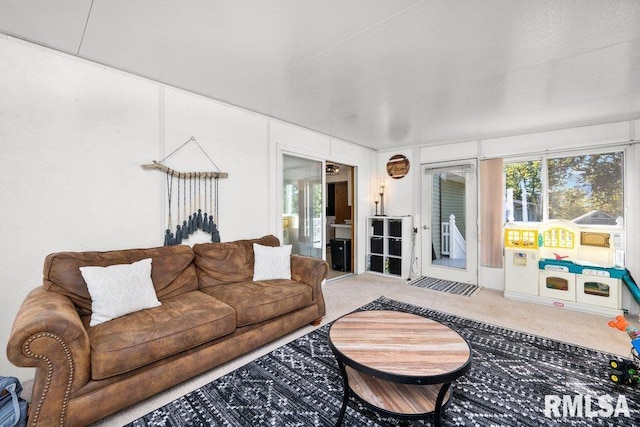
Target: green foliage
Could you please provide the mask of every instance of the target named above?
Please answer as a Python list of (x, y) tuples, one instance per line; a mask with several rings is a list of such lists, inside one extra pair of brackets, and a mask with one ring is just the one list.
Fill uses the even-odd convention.
[(541, 198), (542, 192), (541, 169), (541, 161), (538, 160), (515, 163), (508, 163), (504, 166), (506, 189), (512, 188), (514, 201), (518, 201), (522, 200), (522, 196), (521, 183), (523, 183), (527, 192), (527, 199), (530, 209), (529, 220), (541, 220), (542, 216), (542, 203)]
[(323, 206), (322, 191), (323, 189), (320, 181), (312, 184), (313, 200), (313, 218), (321, 218), (323, 215)]
[(601, 211), (614, 217), (623, 216), (623, 152), (615, 152), (553, 159), (549, 159), (548, 164), (550, 218), (557, 218), (572, 219), (592, 211)]
[[(310, 208), (311, 210), (312, 218), (319, 218), (323, 215), (322, 194), (322, 184), (314, 181), (306, 180), (305, 181), (291, 182), (285, 182), (283, 186), (283, 213), (295, 215), (299, 214), (301, 208), (305, 209), (305, 206), (300, 206), (300, 194), (302, 189), (303, 195), (305, 190), (311, 192)], [(298, 185), (303, 185), (301, 190)]]
[(504, 166), (506, 182), (506, 188), (512, 188), (514, 191), (514, 199), (522, 200), (521, 186), (519, 182), (523, 181), (528, 192), (527, 197), (530, 201), (533, 196), (537, 201), (541, 193), (541, 176), (540, 172), (541, 168), (541, 160), (535, 160), (533, 161), (514, 163), (509, 163)]
[[(615, 152), (589, 155), (555, 158), (546, 160), (548, 182), (549, 218), (572, 220), (591, 211), (601, 211), (615, 218), (623, 215), (624, 190), (623, 179), (623, 171), (624, 157), (623, 152)], [(514, 200), (521, 200), (521, 181), (526, 185), (528, 201), (541, 210), (542, 183), (541, 178), (542, 160), (505, 164), (504, 170), (507, 189), (512, 188)]]

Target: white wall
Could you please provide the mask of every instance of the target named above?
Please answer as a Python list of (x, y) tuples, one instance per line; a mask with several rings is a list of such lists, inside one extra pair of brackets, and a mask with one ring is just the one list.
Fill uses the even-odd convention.
[(245, 238), (251, 238), (274, 232), (270, 218), (266, 215), (258, 215), (257, 212), (265, 212), (269, 206), (270, 194), (266, 185), (269, 180), (269, 163), (265, 161), (269, 150), (268, 133), (268, 118), (192, 94), (174, 89), (166, 88), (165, 93), (165, 156), (170, 154), (193, 136), (198, 143), (190, 143), (170, 157), (163, 163), (172, 168), (181, 171), (215, 171), (216, 168), (198, 146), (199, 144), (220, 170), (229, 174), (228, 179), (219, 179), (219, 227), (222, 241), (227, 241)]
[[(22, 43), (0, 38), (0, 150), (2, 157), (0, 172), (0, 222), (2, 241), (0, 248), (0, 282), (2, 286), (0, 343), (5, 347), (14, 316), (25, 295), (42, 282), (43, 261), (48, 252), (116, 249), (131, 246), (157, 245), (160, 230), (158, 176), (142, 170), (139, 165), (158, 155), (158, 91), (155, 85), (95, 66), (88, 66)], [(7, 362), (4, 350), (0, 366), (3, 375), (32, 376), (32, 370), (18, 370)]]
[[(405, 216), (414, 214), (413, 203), (412, 184), (414, 175), (420, 170), (419, 163), (415, 159), (413, 150), (398, 150), (386, 155), (380, 155), (378, 159), (378, 174), (375, 183), (375, 187), (371, 197), (375, 197), (379, 192), (381, 183), (384, 182), (384, 214), (388, 216)], [(386, 165), (391, 156), (396, 154), (403, 155), (409, 159), (410, 164), (409, 171), (405, 177), (399, 179), (395, 179), (389, 176), (386, 170)]]
[[(27, 43), (0, 36), (0, 151), (2, 158), (0, 170), (0, 225), (1, 229), (0, 270), (3, 297), (0, 301), (0, 343), (5, 347), (17, 309), (27, 293), (42, 283), (42, 265), (47, 253), (63, 251), (108, 250), (162, 245), (164, 232), (167, 225), (165, 175), (158, 170), (143, 170), (140, 165), (163, 159), (193, 136), (219, 169), (230, 176), (219, 181), (219, 225), (223, 241), (281, 233), (281, 174), (278, 156), (284, 151), (345, 163), (357, 167), (356, 186), (360, 203), (355, 209), (359, 218), (368, 215), (369, 176), (376, 159), (371, 150), (202, 97)], [(190, 143), (163, 162), (177, 171), (211, 171), (215, 168), (195, 143)], [(33, 377), (33, 369), (18, 369), (8, 362), (3, 352), (0, 362), (1, 375), (14, 375), (24, 380)], [(363, 272), (363, 254), (358, 269)], [(364, 254), (362, 238), (360, 253)]]

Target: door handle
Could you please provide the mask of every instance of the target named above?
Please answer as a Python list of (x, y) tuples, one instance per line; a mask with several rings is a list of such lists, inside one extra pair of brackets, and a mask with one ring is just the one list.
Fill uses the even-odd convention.
[(426, 225), (422, 225), (424, 226), (422, 227), (424, 230), (428, 230), (430, 228)]

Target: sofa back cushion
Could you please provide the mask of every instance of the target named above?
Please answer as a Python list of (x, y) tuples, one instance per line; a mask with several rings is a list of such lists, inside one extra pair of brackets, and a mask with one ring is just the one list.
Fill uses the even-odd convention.
[(152, 258), (152, 271), (151, 276), (156, 294), (160, 300), (194, 290), (198, 289), (197, 278), (193, 264), (194, 254), (189, 246), (181, 245), (177, 246), (152, 248), (146, 249), (133, 249), (99, 252), (61, 252), (48, 255), (45, 260), (43, 272), (44, 276), (43, 284), (46, 289), (61, 293), (71, 298), (82, 315), (91, 314), (91, 298), (86, 284), (78, 268), (86, 266), (100, 266), (104, 267), (119, 264), (129, 264), (147, 258)]
[(248, 281), (252, 281), (254, 266), (254, 256), (253, 247), (254, 243), (265, 246), (280, 246), (279, 239), (271, 234), (257, 239), (232, 241), (234, 242), (216, 243), (196, 244), (192, 247), (195, 254), (195, 262), (200, 288), (204, 288), (223, 284)]

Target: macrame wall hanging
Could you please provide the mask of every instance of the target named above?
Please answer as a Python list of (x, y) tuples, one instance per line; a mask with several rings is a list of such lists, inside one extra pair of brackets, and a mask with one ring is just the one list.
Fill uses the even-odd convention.
[[(228, 174), (221, 171), (195, 139), (191, 138), (163, 159), (149, 164), (141, 165), (143, 169), (157, 169), (165, 173), (168, 211), (167, 226), (164, 237), (164, 246), (180, 245), (199, 229), (211, 235), (211, 242), (220, 242), (219, 223), (219, 206), (218, 202), (219, 188), (219, 179), (228, 177)], [(190, 142), (195, 142), (200, 149), (217, 171), (213, 172), (178, 172), (166, 166), (162, 163)], [(174, 230), (174, 219), (176, 225)]]

